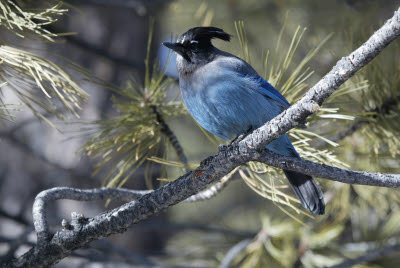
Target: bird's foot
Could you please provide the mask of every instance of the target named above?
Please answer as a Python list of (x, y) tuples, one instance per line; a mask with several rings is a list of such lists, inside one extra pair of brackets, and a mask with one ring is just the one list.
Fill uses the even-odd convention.
[(244, 139), (247, 135), (247, 133), (245, 134), (241, 134), (235, 138), (235, 139), (230, 142), (230, 145), (233, 145), (238, 143)]
[(299, 126), (298, 124), (297, 128), (302, 129), (306, 129), (308, 125), (308, 123), (305, 119), (305, 121), (299, 123)]
[(227, 146), (223, 144), (220, 144), (218, 147), (218, 151), (221, 152), (226, 150)]
[(230, 145), (234, 145), (239, 143), (240, 142), (248, 135), (253, 131), (253, 129), (251, 126), (246, 132), (246, 133), (241, 134), (238, 136), (233, 140), (232, 141), (230, 144)]

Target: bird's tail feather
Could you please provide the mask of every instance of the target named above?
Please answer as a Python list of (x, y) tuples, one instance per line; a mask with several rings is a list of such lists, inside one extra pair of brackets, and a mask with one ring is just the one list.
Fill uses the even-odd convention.
[(323, 193), (315, 181), (312, 177), (304, 174), (292, 171), (284, 170), (284, 172), (290, 183), (295, 193), (301, 202), (302, 205), (316, 215), (323, 215), (325, 212), (325, 205), (323, 197)]

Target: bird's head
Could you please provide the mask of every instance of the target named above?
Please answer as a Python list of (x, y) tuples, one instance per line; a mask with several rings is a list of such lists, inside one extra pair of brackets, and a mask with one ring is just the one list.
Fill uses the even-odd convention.
[(190, 29), (186, 32), (181, 35), (175, 43), (168, 42), (164, 42), (163, 45), (177, 53), (180, 56), (189, 63), (194, 63), (205, 60), (209, 56), (209, 52), (214, 48), (211, 42), (212, 38), (217, 38), (221, 39), (225, 41), (230, 41), (231, 35), (228, 34), (221, 29), (214, 27), (196, 27)]

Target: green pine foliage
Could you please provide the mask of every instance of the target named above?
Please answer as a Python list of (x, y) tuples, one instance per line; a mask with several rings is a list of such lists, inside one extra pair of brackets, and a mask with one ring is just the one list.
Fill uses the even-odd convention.
[[(60, 119), (64, 119), (64, 114), (67, 112), (79, 117), (78, 112), (81, 108), (81, 104), (86, 101), (88, 96), (73, 79), (70, 74), (51, 61), (35, 54), (8, 44), (6, 40), (0, 40), (0, 71), (1, 93), (5, 90), (11, 90), (18, 98), (21, 102), (18, 106), (19, 109), (29, 108), (33, 114), (51, 124), (43, 114), (50, 114)], [(1, 29), (9, 31), (21, 38), (29, 38), (53, 42), (60, 35), (47, 30), (45, 26), (57, 21), (58, 17), (66, 13), (68, 10), (62, 7), (62, 2), (47, 8), (35, 9), (26, 9), (22, 7), (24, 3), (19, 4), (15, 1), (0, 1), (0, 23)], [(14, 116), (9, 108), (4, 102), (1, 94), (0, 100), (3, 104), (3, 112), (0, 114), (2, 119), (12, 120)]]
[[(182, 115), (186, 113), (181, 102), (167, 98), (168, 89), (175, 84), (174, 79), (165, 77), (165, 68), (161, 70), (157, 62), (151, 70), (150, 65), (150, 49), (152, 38), (152, 30), (150, 30), (148, 45), (147, 56), (145, 62), (146, 67), (144, 84), (141, 84), (133, 79), (127, 82), (126, 87), (119, 89), (111, 88), (116, 94), (112, 100), (117, 116), (107, 119), (93, 122), (92, 127), (97, 130), (97, 134), (88, 140), (83, 148), (90, 157), (96, 161), (95, 168), (95, 174), (101, 171), (105, 173), (104, 180), (104, 184), (108, 187), (120, 187), (125, 184), (128, 179), (132, 178), (135, 171), (142, 165), (147, 162), (149, 168), (153, 162), (148, 162), (148, 158), (158, 155), (164, 151), (163, 135), (160, 123), (157, 117), (157, 112), (166, 120)], [(147, 175), (146, 179), (147, 185), (152, 189), (152, 184), (151, 180)]]

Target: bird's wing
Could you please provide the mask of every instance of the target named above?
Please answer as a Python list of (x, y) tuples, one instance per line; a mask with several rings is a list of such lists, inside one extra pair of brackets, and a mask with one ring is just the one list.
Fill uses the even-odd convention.
[(250, 90), (254, 90), (265, 97), (274, 101), (278, 104), (282, 111), (290, 107), (290, 103), (282, 96), (280, 92), (264, 79), (246, 62), (241, 59), (234, 56), (220, 57), (218, 65), (224, 68), (230, 69), (230, 71), (234, 70), (237, 74), (237, 75), (242, 76), (256, 83), (257, 86), (249, 88)]
[(256, 89), (259, 93), (266, 97), (271, 99), (279, 103), (279, 104), (282, 108), (282, 110), (284, 110), (290, 107), (290, 103), (282, 96), (278, 90), (273, 87), (273, 86), (260, 76), (258, 74), (254, 75), (246, 75), (250, 78), (256, 80), (259, 84), (261, 86)]

